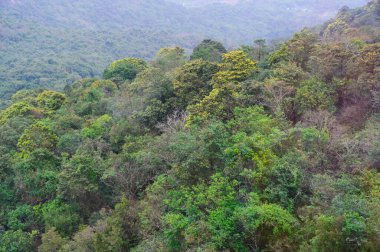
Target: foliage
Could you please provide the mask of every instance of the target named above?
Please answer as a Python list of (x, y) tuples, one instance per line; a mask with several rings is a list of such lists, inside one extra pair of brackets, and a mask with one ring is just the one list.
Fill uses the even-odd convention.
[(109, 125), (112, 119), (109, 115), (106, 114), (98, 118), (87, 127), (83, 128), (82, 131), (82, 136), (90, 138), (97, 138), (102, 136), (107, 130), (107, 125)]
[[(82, 207), (91, 207), (91, 204), (101, 204), (103, 191), (101, 190), (105, 186), (101, 178), (105, 169), (103, 160), (99, 154), (95, 152), (82, 151), (79, 148), (76, 153), (69, 160), (63, 160), (62, 169), (59, 175), (58, 193), (68, 200), (72, 200), (74, 202), (83, 204)], [(83, 201), (81, 200), (93, 198), (93, 202)], [(89, 206), (85, 205), (89, 202)]]
[(213, 40), (207, 39), (208, 40), (203, 40), (200, 44), (195, 47), (191, 56), (191, 60), (200, 59), (211, 62), (220, 62), (222, 59), (222, 55), (226, 53), (227, 51), (221, 43)]
[(329, 110), (333, 109), (333, 105), (334, 103), (331, 89), (324, 83), (314, 78), (309, 80), (302, 83), (300, 88), (297, 90), (295, 98), (297, 106), (299, 107), (298, 111), (301, 113), (306, 111), (315, 109), (318, 110)]
[(3, 252), (28, 252), (32, 250), (33, 246), (33, 235), (24, 232), (20, 230), (16, 230), (18, 231), (7, 231), (1, 234), (0, 237), (0, 251)]
[(28, 155), (36, 149), (45, 149), (50, 151), (54, 151), (59, 138), (55, 134), (49, 127), (39, 123), (33, 125), (28, 129), (25, 130), (23, 135), (20, 138), (17, 145), (20, 150), (24, 156)]
[(222, 62), (219, 67), (220, 69), (218, 73), (215, 76), (213, 80), (217, 85), (221, 85), (225, 83), (234, 82), (239, 82), (243, 81), (249, 77), (253, 72), (256, 68), (256, 62), (250, 60), (244, 52), (240, 50), (236, 50), (225, 54), (224, 53)]
[[(236, 213), (238, 220), (243, 229), (244, 238), (248, 244), (254, 244), (258, 248), (264, 248), (267, 246), (271, 246), (271, 242), (281, 239), (281, 237), (286, 237), (291, 236), (294, 229), (298, 221), (288, 212), (275, 204), (266, 204), (258, 205), (254, 198), (247, 206)], [(286, 244), (282, 244), (283, 247)]]
[(57, 110), (62, 106), (66, 99), (65, 95), (61, 93), (52, 91), (43, 91), (43, 92), (39, 94), (36, 98), (36, 101), (39, 107), (40, 107), (47, 110), (48, 112)]
[(134, 58), (126, 58), (124, 59), (118, 60), (111, 63), (105, 70), (103, 76), (105, 79), (109, 79), (119, 84), (127, 80), (130, 81), (134, 79), (138, 73), (145, 69), (147, 65), (146, 66), (146, 62), (140, 59)]
[(163, 48), (158, 51), (153, 62), (153, 66), (157, 67), (165, 72), (167, 72), (176, 68), (184, 64), (186, 59), (186, 57), (184, 49), (179, 47), (175, 47), (171, 48)]
[(244, 247), (242, 246), (239, 235), (234, 235), (235, 226), (233, 218), (233, 214), (239, 203), (236, 199), (237, 194), (234, 188), (237, 184), (237, 181), (229, 181), (220, 174), (215, 174), (212, 178), (209, 186), (201, 184), (192, 188), (184, 188), (169, 192), (169, 198), (167, 202), (169, 209), (169, 213), (164, 216), (166, 227), (164, 233), (168, 240), (168, 246), (175, 250), (181, 250), (186, 249), (203, 244), (207, 245), (209, 249), (221, 249), (235, 246), (236, 249)]
[(61, 202), (57, 199), (54, 200), (43, 205), (41, 209), (42, 215), (43, 221), (44, 219), (46, 229), (56, 230), (60, 235), (65, 237), (69, 236), (75, 232), (78, 226), (80, 220), (80, 216), (76, 213), (77, 209), (73, 206)]
[[(253, 4), (243, 1), (235, 5), (218, 5), (211, 5), (215, 0), (204, 1), (194, 0), (170, 1), (162, 0), (135, 1), (127, 4), (122, 0), (109, 1), (91, 0), (56, 2), (47, 2), (42, 5), (24, 0), (19, 4), (7, 0), (1, 2), (0, 14), (2, 31), (1, 36), (2, 56), (0, 60), (0, 96), (2, 106), (8, 106), (11, 95), (22, 89), (46, 88), (62, 90), (66, 84), (70, 84), (82, 78), (100, 78), (105, 67), (113, 61), (127, 56), (143, 58), (147, 60), (152, 59), (156, 51), (168, 45), (178, 45), (190, 52), (206, 35), (234, 46), (251, 43), (254, 38), (280, 39), (289, 37), (293, 33), (301, 28), (319, 24), (329, 19), (343, 4), (352, 7), (363, 5), (368, 1), (362, 0), (340, 0), (311, 2), (307, 0), (299, 0), (296, 5), (294, 0), (285, 0), (260, 1)], [(367, 11), (359, 14), (362, 19), (376, 13)], [(187, 6), (201, 4), (201, 8), (185, 8), (181, 5), (185, 1)], [(113, 14), (109, 15), (99, 15), (99, 10)], [(369, 30), (369, 34), (376, 37), (376, 32)], [(348, 20), (352, 20), (351, 15), (346, 15)], [(366, 24), (358, 19), (357, 24)], [(374, 25), (376, 19), (372, 17)]]
[[(111, 64), (105, 71), (106, 79), (82, 79), (65, 88), (64, 93), (42, 89), (17, 92), (0, 113), (0, 251), (100, 251), (380, 251), (380, 182), (379, 163), (380, 123), (378, 103), (379, 85), (379, 43), (369, 33), (377, 34), (373, 11), (378, 9), (378, 2), (372, 2), (363, 9), (342, 9), (336, 20), (320, 27), (320, 38), (311, 31), (303, 30), (274, 49), (262, 39), (227, 53), (219, 42), (205, 40), (196, 48), (190, 60), (185, 56), (188, 48), (172, 47), (161, 49), (154, 60), (149, 63), (136, 58), (128, 58)], [(167, 2), (147, 1), (131, 1), (130, 6), (156, 4), (159, 12), (169, 6)], [(115, 15), (123, 6), (116, 0), (103, 7)], [(0, 14), (9, 11), (9, 2), (0, 1)], [(242, 13), (249, 10), (243, 1), (230, 9), (241, 8)], [(293, 8), (290, 1), (281, 1), (282, 9)], [(137, 17), (124, 16), (132, 25)], [(74, 71), (82, 71), (80, 66), (72, 65)], [(85, 10), (92, 12), (95, 2)], [(26, 1), (31, 10), (40, 12)], [(113, 24), (119, 27), (124, 19)], [(250, 3), (256, 7), (264, 3)], [(223, 5), (214, 5), (215, 11)], [(105, 18), (96, 14), (96, 20)], [(61, 4), (69, 6), (70, 1)], [(75, 6), (82, 6), (80, 0)]]
[(13, 104), (9, 107), (0, 113), (0, 124), (4, 124), (5, 123), (10, 119), (17, 116), (26, 116), (32, 112), (33, 108), (32, 106), (25, 102), (20, 102)]
[(32, 230), (38, 227), (38, 214), (32, 206), (28, 205), (18, 206), (15, 210), (9, 212), (7, 225), (10, 229), (15, 230), (24, 230), (22, 231)]
[(207, 62), (202, 60), (192, 60), (184, 65), (176, 72), (175, 79), (173, 84), (175, 93), (180, 103), (185, 105), (182, 105), (185, 109), (187, 105), (193, 104), (204, 98), (212, 89), (211, 80), (213, 76), (218, 70), (217, 64)]
[(56, 252), (60, 251), (61, 247), (65, 244), (65, 240), (58, 234), (54, 228), (52, 228), (47, 231), (47, 232), (43, 234), (41, 239), (42, 243), (39, 247), (38, 250), (40, 252)]

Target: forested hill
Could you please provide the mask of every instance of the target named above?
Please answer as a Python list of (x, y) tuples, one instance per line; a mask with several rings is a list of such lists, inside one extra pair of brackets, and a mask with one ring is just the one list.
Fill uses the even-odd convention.
[(51, 87), (61, 89), (67, 84), (84, 77), (99, 77), (102, 71), (111, 61), (128, 56), (151, 59), (159, 48), (169, 46), (177, 45), (190, 50), (205, 37), (213, 38), (222, 41), (228, 46), (237, 46), (241, 44), (252, 44), (254, 39), (261, 38), (269, 39), (285, 38), (304, 26), (311, 26), (324, 21), (333, 16), (341, 6), (346, 5), (353, 7), (364, 4), (366, 0), (353, 0), (313, 1), (303, 0), (233, 1), (215, 1), (198, 1), (132, 0), (0, 0), (0, 47), (2, 53), (0, 59), (0, 98), (8, 101), (11, 94), (22, 88)]
[(253, 45), (228, 50), (219, 41), (205, 40), (195, 47), (189, 58), (181, 47), (161, 48), (151, 62), (130, 57), (115, 61), (106, 67), (101, 78), (85, 78), (67, 86), (63, 92), (43, 89), (18, 91), (12, 98), (11, 104), (0, 112), (0, 252), (102, 252), (253, 251), (315, 252), (380, 251), (380, 29), (379, 22), (380, 0), (375, 0), (362, 8), (350, 10), (344, 7), (335, 19), (320, 27), (317, 33), (303, 29), (271, 51), (262, 39)]

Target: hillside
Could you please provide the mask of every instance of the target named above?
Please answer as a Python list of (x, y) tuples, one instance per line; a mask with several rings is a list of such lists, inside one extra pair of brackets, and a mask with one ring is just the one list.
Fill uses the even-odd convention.
[(0, 252), (80, 252), (231, 251), (254, 252), (258, 251), (341, 252), (380, 251), (380, 58), (379, 19), (380, 1), (376, 0), (361, 8), (353, 9), (342, 8), (336, 17), (314, 31), (302, 29), (271, 51), (263, 40), (255, 41), (254, 45), (227, 50), (221, 43), (207, 39), (196, 46), (189, 57), (184, 49), (177, 47), (161, 48), (152, 61), (128, 57), (110, 63), (104, 70), (101, 78), (85, 78), (67, 86), (63, 92), (45, 89), (19, 91), (12, 98), (11, 104), (0, 111)]
[(324, 21), (333, 16), (342, 5), (347, 4), (354, 7), (367, 2), (363, 0), (349, 1), (345, 0), (323, 1), (312, 2), (304, 0), (239, 1), (233, 5), (222, 3), (226, 1), (204, 1), (200, 6), (198, 1), (184, 1), (186, 8), (176, 2), (160, 0), (117, 0), (113, 1), (87, 0), (76, 1), (72, 0), (0, 0), (0, 46), (2, 53), (0, 60), (0, 98), (7, 102), (11, 94), (23, 88), (52, 87), (60, 89), (67, 84), (84, 77), (99, 77), (105, 66), (114, 60), (128, 56), (152, 59), (156, 51), (162, 47), (177, 45), (183, 47), (189, 51), (206, 36), (221, 41), (229, 47), (235, 47), (241, 44), (251, 44), (253, 40), (258, 38), (273, 39), (285, 38), (304, 26), (311, 26)]

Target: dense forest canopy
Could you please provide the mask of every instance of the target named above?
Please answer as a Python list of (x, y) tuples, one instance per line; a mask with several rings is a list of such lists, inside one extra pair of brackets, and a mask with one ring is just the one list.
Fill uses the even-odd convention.
[(45, 87), (61, 90), (65, 85), (82, 78), (100, 77), (103, 69), (112, 61), (128, 56), (151, 59), (160, 48), (176, 45), (183, 47), (189, 52), (205, 37), (221, 41), (228, 47), (236, 47), (242, 44), (252, 44), (253, 40), (261, 38), (272, 39), (285, 38), (303, 27), (321, 23), (334, 15), (341, 6), (346, 5), (353, 7), (364, 4), (367, 0), (344, 0), (322, 1), (298, 0), (235, 1), (235, 6), (223, 3), (228, 1), (187, 1), (145, 0), (34, 0), (0, 0), (0, 47), (2, 53), (0, 59), (0, 97), (3, 101), (3, 106), (9, 103), (10, 96), (18, 90)]
[(207, 39), (195, 46), (189, 58), (182, 47), (166, 47), (159, 50), (150, 62), (136, 57), (123, 58), (110, 63), (99, 78), (85, 78), (65, 87), (62, 92), (46, 89), (21, 90), (12, 95), (10, 104), (0, 111), (0, 252), (82, 252), (225, 251), (380, 251), (380, 0), (375, 0), (360, 9), (342, 8), (336, 18), (313, 30), (302, 29), (286, 41), (273, 48), (263, 40), (256, 40), (253, 45), (230, 50), (218, 41)]

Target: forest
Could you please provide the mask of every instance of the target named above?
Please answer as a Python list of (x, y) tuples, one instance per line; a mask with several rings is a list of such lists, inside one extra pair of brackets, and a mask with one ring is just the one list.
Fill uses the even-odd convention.
[(255, 39), (264, 38), (269, 39), (286, 39), (304, 26), (313, 26), (324, 22), (335, 15), (338, 9), (345, 5), (352, 7), (364, 5), (369, 0), (321, 0), (317, 1), (303, 0), (241, 0), (236, 5), (210, 4), (224, 1), (218, 0), (197, 1), (193, 0), (176, 1), (168, 0), (21, 0), (0, 0), (0, 108), (7, 106), (12, 94), (23, 89), (47, 88), (62, 91), (64, 86), (82, 78), (100, 78), (104, 69), (110, 62), (127, 56), (151, 60), (161, 47), (181, 46), (188, 54), (204, 37), (222, 41), (227, 48), (236, 47), (242, 44), (252, 44)]
[(196, 46), (189, 57), (181, 46), (161, 48), (151, 62), (134, 56), (117, 60), (106, 66), (101, 77), (84, 78), (64, 87), (63, 92), (44, 88), (21, 90), (12, 95), (10, 103), (0, 113), (0, 252), (97, 252), (256, 251), (344, 252), (349, 251), (380, 251), (380, 0), (374, 0), (360, 8), (342, 8), (336, 18), (315, 29), (302, 29), (286, 41), (274, 47), (263, 40), (256, 40), (252, 46), (244, 46), (231, 50), (218, 41), (205, 39)]

